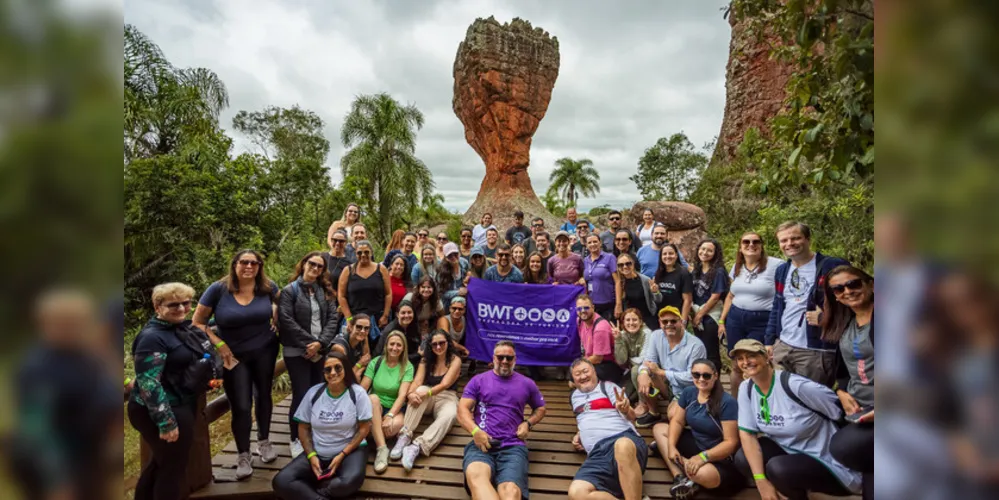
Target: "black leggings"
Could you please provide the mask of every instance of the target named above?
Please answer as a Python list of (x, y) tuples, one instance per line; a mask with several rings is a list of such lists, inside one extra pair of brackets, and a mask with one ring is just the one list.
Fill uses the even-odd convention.
[(130, 400), (127, 409), (131, 425), (138, 431), (152, 452), (149, 462), (142, 470), (135, 488), (134, 500), (179, 500), (187, 495), (186, 469), (193, 440), (195, 413), (193, 404), (189, 405), (171, 407), (179, 429), (178, 439), (171, 443), (160, 439), (158, 427), (152, 420), (146, 407)]
[(223, 387), (231, 407), (231, 429), (239, 453), (250, 452), (250, 433), (252, 426), (251, 410), (255, 392), (256, 398), (256, 418), (258, 427), (257, 434), (258, 440), (268, 440), (272, 411), (272, 391), (273, 377), (279, 346), (276, 340), (259, 350), (235, 356), (239, 363), (231, 370), (223, 371)]
[(838, 431), (833, 437), (830, 444), (830, 451), (834, 458), (848, 468), (863, 473), (863, 496), (864, 500), (873, 499), (874, 467), (874, 424), (850, 424)]
[(705, 346), (707, 359), (711, 360), (720, 370), (722, 366), (720, 352), (720, 341), (718, 337), (719, 331), (719, 326), (710, 316), (706, 315), (702, 318), (701, 329), (694, 328), (695, 336), (702, 341)]
[[(792, 500), (808, 500), (808, 490), (834, 496), (848, 496), (852, 494), (824, 464), (810, 456), (802, 454), (788, 454), (776, 443), (767, 437), (760, 437), (758, 441), (761, 449), (767, 478), (780, 493)], [(749, 478), (753, 475), (744, 451), (740, 448), (735, 457), (735, 464), (745, 477)]]
[(324, 382), (323, 361), (312, 362), (302, 356), (285, 356), (284, 360), (291, 383), (292, 395), (292, 400), (289, 412), (289, 423), (291, 440), (298, 439), (298, 422), (293, 418), (307, 391), (312, 387)]
[[(304, 453), (295, 458), (276, 475), (272, 482), (272, 487), (277, 497), (284, 500), (315, 500), (325, 498), (345, 498), (351, 496), (360, 489), (364, 481), (367, 461), (367, 446), (361, 446), (345, 458), (332, 478), (322, 481), (318, 481)], [(324, 470), (329, 464), (331, 460), (319, 459)]]
[(616, 305), (614, 302), (612, 302), (605, 304), (594, 304), (594, 308), (595, 312), (606, 320), (615, 324), (617, 323), (614, 313)]
[[(719, 474), (721, 481), (718, 487), (709, 490), (712, 496), (721, 497), (727, 497), (732, 496), (747, 486), (745, 477), (740, 473), (732, 459), (728, 459), (717, 461), (712, 461), (711, 465), (715, 467)], [(689, 429), (684, 429), (677, 443), (676, 449), (685, 458), (691, 458), (705, 450), (700, 449), (692, 433)]]

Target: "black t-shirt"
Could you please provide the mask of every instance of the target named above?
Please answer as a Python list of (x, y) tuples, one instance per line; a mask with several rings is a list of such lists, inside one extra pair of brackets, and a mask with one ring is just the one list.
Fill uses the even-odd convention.
[(273, 314), (272, 307), (279, 289), (273, 281), (270, 282), (270, 295), (256, 295), (248, 305), (239, 304), (224, 282), (218, 281), (209, 286), (201, 297), (199, 303), (211, 308), (218, 328), (218, 336), (226, 342), (237, 358), (268, 346), (278, 340), (271, 326)]
[(335, 338), (333, 344), (342, 346), (346, 352), (350, 367), (352, 368), (363, 355), (364, 341), (359, 342), (355, 345), (351, 346), (349, 336), (341, 334)]
[(350, 265), (356, 263), (356, 257), (352, 257), (348, 255), (341, 257), (332, 256), (328, 251), (322, 255), (326, 263), (326, 268), (333, 286), (334, 291), (338, 292), (339, 280), (343, 270)]
[(660, 302), (660, 307), (673, 306), (682, 311), (683, 299), (682, 294), (689, 293), (693, 294), (693, 283), (691, 275), (687, 269), (677, 266), (672, 272), (668, 272), (663, 276), (656, 280), (662, 298)]
[(509, 228), (506, 233), (506, 241), (511, 245), (522, 243), (530, 238), (532, 234), (530, 228), (522, 225), (520, 226), (514, 226)]

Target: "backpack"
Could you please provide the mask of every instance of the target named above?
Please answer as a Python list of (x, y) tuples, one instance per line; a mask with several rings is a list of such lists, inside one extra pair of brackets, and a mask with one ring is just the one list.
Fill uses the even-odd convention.
[[(808, 405), (795, 393), (791, 389), (789, 383), (791, 373), (787, 371), (782, 370), (778, 376), (779, 382), (785, 394), (798, 405), (818, 415), (824, 419), (834, 424), (839, 428), (844, 427), (847, 423), (844, 418), (837, 419), (833, 419), (824, 413), (817, 411)], [(750, 399), (752, 398), (752, 391), (756, 384), (749, 378), (746, 391)]]
[[(325, 391), (325, 389), (320, 389), (314, 394), (311, 400), (311, 404), (315, 405)], [(356, 408), (357, 403), (356, 396), (353, 391), (351, 386), (347, 388), (347, 392), (352, 402)], [(318, 384), (321, 386), (325, 386), (325, 384)]]
[[(602, 381), (597, 384), (600, 390), (604, 397), (611, 401), (613, 401), (606, 390), (605, 383)], [(573, 414), (578, 415), (584, 412), (586, 407), (588, 403), (578, 408), (573, 409)]]
[(374, 390), (373, 384), (375, 376), (376, 377), (382, 363), (384, 356), (379, 356), (375, 364), (374, 369), (372, 375), (372, 387), (368, 390), (368, 394), (372, 394)]
[[(594, 319), (593, 328), (594, 333), (601, 321), (608, 321), (598, 314), (595, 314), (596, 319)], [(581, 356), (585, 358), (585, 346), (581, 344)], [(603, 390), (602, 382), (601, 384), (601, 389)], [(606, 391), (604, 394), (606, 395)]]

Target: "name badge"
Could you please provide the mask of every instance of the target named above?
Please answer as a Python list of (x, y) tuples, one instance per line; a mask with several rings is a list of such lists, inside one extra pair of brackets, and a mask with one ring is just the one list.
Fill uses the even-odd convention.
[(588, 293), (592, 293), (593, 291), (593, 287), (592, 283), (587, 283), (587, 289)]

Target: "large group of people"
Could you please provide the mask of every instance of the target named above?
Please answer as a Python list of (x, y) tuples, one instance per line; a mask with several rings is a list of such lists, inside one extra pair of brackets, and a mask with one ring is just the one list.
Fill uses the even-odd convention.
[[(281, 348), (293, 390), (289, 423), (292, 460), (273, 480), (274, 493), (285, 500), (349, 497), (362, 486), (369, 454), (379, 475), (396, 459), (409, 472), (421, 455), (429, 458), (456, 422), (473, 437), (463, 452), (466, 487), (473, 498), (528, 498), (528, 434), (545, 417), (545, 401), (537, 385), (546, 372), (532, 365), (529, 377), (514, 370), (519, 347), (510, 341), (496, 342), (491, 360), (468, 360), (466, 302), (470, 279), (541, 286), (582, 285), (575, 305), (581, 353), (569, 370), (572, 406), (579, 430), (571, 445), (588, 455), (567, 492), (571, 498), (643, 498), (642, 476), (651, 453), (659, 453), (674, 477), (670, 495), (689, 499), (703, 490), (726, 496), (754, 481), (763, 500), (807, 498), (807, 491), (872, 498), (874, 396), (873, 277), (842, 260), (812, 251), (810, 227), (794, 221), (780, 225), (774, 234), (786, 261), (766, 256), (764, 234), (750, 231), (742, 235), (732, 268), (727, 267), (720, 242), (705, 238), (685, 257), (650, 209), (633, 231), (623, 226), (621, 212), (612, 211), (602, 232), (574, 211), (552, 238), (539, 218), (524, 226), (524, 213), (515, 213), (515, 225), (501, 232), (486, 213), (475, 227), (463, 228), (456, 243), (444, 233), (398, 231), (382, 260), (376, 259), (357, 205), (351, 204), (326, 235), (330, 251), (305, 254), (283, 288), (266, 276), (263, 254), (243, 249), (232, 258), (226, 276), (209, 286), (195, 303), (196, 292), (184, 283), (166, 283), (153, 290), (154, 314), (132, 345), (137, 377), (127, 409), (132, 423), (151, 446), (154, 456), (143, 471), (135, 498), (180, 499), (184, 459), (192, 441), (195, 397), (219, 378), (232, 407), (231, 429), (237, 449), (236, 479), (253, 475), (253, 452), (266, 464), (278, 456), (269, 438), (275, 361)], [(723, 387), (722, 344), (731, 359), (731, 386)], [(637, 428), (652, 428), (652, 446), (643, 440)], [(257, 424), (255, 449), (250, 449), (254, 407)], [(433, 422), (418, 432), (425, 415)]]

